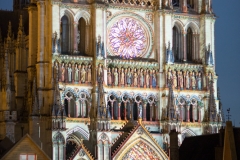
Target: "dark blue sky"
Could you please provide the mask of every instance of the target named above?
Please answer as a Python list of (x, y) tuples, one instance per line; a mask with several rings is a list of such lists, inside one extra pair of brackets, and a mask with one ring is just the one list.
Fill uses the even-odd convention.
[[(226, 109), (231, 107), (231, 113), (232, 117), (231, 118), (233, 122), (235, 121), (236, 126), (240, 126), (240, 104), (238, 100), (240, 100), (240, 17), (239, 19), (240, 11), (239, 7), (240, 5), (240, 0), (213, 0), (213, 9), (218, 18), (217, 18), (215, 26), (215, 38), (216, 60), (216, 70), (219, 77), (218, 82), (218, 87), (220, 88), (221, 98), (226, 117)], [(5, 9), (12, 10), (12, 0), (0, 0), (0, 9)]]

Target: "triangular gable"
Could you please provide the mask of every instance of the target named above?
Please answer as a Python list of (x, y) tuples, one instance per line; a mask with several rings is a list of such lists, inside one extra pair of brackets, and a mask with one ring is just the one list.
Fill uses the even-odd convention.
[(137, 160), (144, 159), (153, 159), (168, 160), (168, 156), (166, 154), (156, 141), (142, 124), (139, 124), (129, 136), (129, 137), (126, 138), (127, 141), (126, 141), (119, 146), (117, 151), (114, 153), (112, 158), (116, 160), (123, 159), (129, 159), (127, 158), (134, 159), (139, 159)]
[(27, 134), (19, 140), (2, 158), (4, 160), (20, 159), (19, 158), (20, 154), (32, 154), (32, 153), (37, 155), (38, 159), (41, 159), (42, 156), (42, 159), (50, 160), (50, 159), (46, 153), (40, 148), (28, 134)]
[(93, 160), (94, 159), (85, 147), (83, 144), (82, 146), (79, 150), (77, 154), (73, 159), (74, 160), (84, 159), (85, 160)]

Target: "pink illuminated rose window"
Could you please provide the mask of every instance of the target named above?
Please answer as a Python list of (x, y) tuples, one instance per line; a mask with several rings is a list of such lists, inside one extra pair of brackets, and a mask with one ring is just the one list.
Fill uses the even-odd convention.
[(114, 54), (121, 57), (128, 59), (130, 59), (136, 57), (140, 57), (143, 53), (146, 48), (146, 35), (144, 30), (140, 24), (135, 20), (130, 18), (123, 18), (117, 22), (111, 27), (109, 35), (109, 41), (110, 47)]

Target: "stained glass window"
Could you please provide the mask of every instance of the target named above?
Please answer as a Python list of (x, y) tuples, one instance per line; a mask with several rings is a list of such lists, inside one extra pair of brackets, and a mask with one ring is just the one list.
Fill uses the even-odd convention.
[(109, 44), (111, 49), (114, 54), (114, 55), (122, 57), (127, 59), (131, 59), (137, 57), (141, 57), (144, 53), (147, 47), (147, 36), (145, 31), (140, 23), (134, 19), (130, 18), (123, 18), (114, 23), (113, 25), (110, 29), (109, 34)]

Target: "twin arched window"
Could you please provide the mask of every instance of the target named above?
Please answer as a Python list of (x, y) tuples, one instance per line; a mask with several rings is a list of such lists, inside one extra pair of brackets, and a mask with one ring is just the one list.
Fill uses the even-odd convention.
[(87, 54), (88, 40), (87, 38), (89, 33), (88, 27), (86, 22), (84, 18), (80, 18), (77, 22), (72, 20), (71, 16), (66, 14), (61, 19), (60, 30), (61, 54), (72, 54), (83, 55)]
[(175, 25), (172, 30), (172, 49), (174, 54), (175, 62), (182, 62), (180, 61), (189, 62), (200, 62), (200, 58), (198, 49), (199, 43), (199, 37), (197, 33), (194, 33), (193, 29), (190, 27), (188, 27), (185, 33), (181, 32), (180, 28), (179, 27)]

